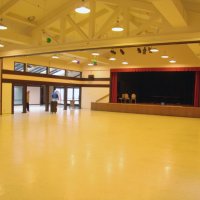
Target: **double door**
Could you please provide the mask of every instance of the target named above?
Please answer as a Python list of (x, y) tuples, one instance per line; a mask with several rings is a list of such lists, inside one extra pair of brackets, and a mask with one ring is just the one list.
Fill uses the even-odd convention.
[(78, 87), (71, 87), (67, 88), (67, 104), (70, 104), (72, 100), (73, 102), (74, 100), (74, 104), (78, 106), (80, 106), (80, 88)]
[(67, 100), (67, 104), (70, 105), (73, 100), (75, 105), (80, 107), (80, 88), (78, 87), (67, 87), (67, 95), (65, 98), (64, 93), (64, 88), (55, 88), (59, 93), (59, 99), (58, 103), (60, 104), (64, 104), (64, 98), (68, 99)]

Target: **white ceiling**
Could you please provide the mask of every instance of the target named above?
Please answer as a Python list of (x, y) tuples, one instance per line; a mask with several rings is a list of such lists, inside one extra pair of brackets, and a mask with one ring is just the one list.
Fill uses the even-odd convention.
[[(134, 45), (157, 43), (188, 41), (200, 40), (200, 28), (199, 24), (200, 18), (200, 0), (107, 0), (85, 0), (86, 6), (90, 7), (92, 12), (86, 15), (76, 14), (73, 9), (80, 5), (82, 1), (76, 0), (58, 0), (54, 1), (50, 0), (0, 0), (0, 12), (3, 24), (7, 25), (8, 29), (4, 31), (0, 31), (0, 39), (1, 43), (5, 44), (5, 47), (0, 49), (0, 56), (28, 54), (42, 52), (48, 52), (103, 47)], [(126, 30), (121, 33), (115, 33), (110, 30), (119, 18), (120, 23)], [(199, 55), (199, 49), (190, 45), (189, 47), (195, 55)], [(51, 42), (47, 43), (47, 38), (51, 38)]]

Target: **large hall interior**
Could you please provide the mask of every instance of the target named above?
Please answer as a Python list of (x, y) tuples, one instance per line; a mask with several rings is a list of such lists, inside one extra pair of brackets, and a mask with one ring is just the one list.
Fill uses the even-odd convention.
[(196, 0), (121, 0), (0, 0), (0, 162), (0, 200), (130, 200), (134, 199), (143, 200), (200, 200), (200, 163), (199, 159), (200, 151), (200, 31), (199, 23), (200, 17), (200, 2)]

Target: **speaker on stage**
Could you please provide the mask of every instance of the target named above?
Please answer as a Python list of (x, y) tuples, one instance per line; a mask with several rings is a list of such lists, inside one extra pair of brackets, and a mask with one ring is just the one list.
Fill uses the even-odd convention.
[(88, 79), (93, 80), (94, 79), (94, 75), (88, 75)]

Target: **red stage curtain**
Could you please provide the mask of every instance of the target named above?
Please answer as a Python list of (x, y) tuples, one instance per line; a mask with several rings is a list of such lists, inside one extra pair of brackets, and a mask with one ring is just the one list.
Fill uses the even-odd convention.
[(200, 93), (200, 72), (198, 72), (200, 71), (196, 72), (195, 77), (195, 83), (194, 98), (194, 105), (195, 107), (199, 107)]
[(117, 103), (117, 73), (111, 73), (111, 103)]
[(111, 69), (111, 72), (157, 72), (155, 71), (160, 72), (177, 72), (181, 71), (179, 72), (188, 71), (200, 71), (200, 67), (174, 67), (168, 68), (170, 67), (164, 68), (165, 67), (161, 68), (123, 68), (115, 69)]

